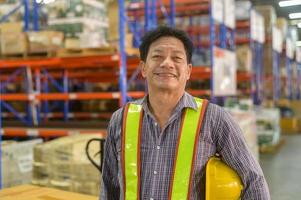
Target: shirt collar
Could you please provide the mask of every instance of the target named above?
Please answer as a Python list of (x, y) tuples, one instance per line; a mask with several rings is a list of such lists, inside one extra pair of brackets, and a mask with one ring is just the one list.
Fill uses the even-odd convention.
[[(191, 108), (195, 110), (197, 110), (197, 105), (195, 100), (193, 96), (186, 92), (185, 92), (176, 106), (173, 113), (176, 113), (181, 111), (185, 108)], [(142, 98), (140, 102), (141, 102), (142, 108), (143, 108), (145, 113), (151, 113), (149, 106), (148, 99), (148, 95), (147, 95)]]

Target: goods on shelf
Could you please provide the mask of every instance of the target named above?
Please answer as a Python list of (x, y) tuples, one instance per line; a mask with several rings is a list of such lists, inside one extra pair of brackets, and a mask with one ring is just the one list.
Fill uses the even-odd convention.
[(243, 132), (244, 136), (249, 148), (256, 159), (259, 160), (259, 152), (257, 139), (256, 124), (256, 117), (255, 112), (250, 110), (246, 111), (243, 110), (231, 109), (230, 112), (236, 121), (239, 125)]
[(107, 38), (107, 32), (108, 24), (107, 9), (105, 3), (101, 1), (91, 0), (77, 0), (75, 1), (63, 0), (61, 1), (56, 1), (50, 4), (45, 7), (45, 11), (48, 15), (48, 25), (47, 29), (52, 30), (61, 31), (65, 33), (65, 37), (70, 38), (79, 38), (81, 33), (93, 33), (97, 32), (106, 42)]
[(239, 46), (236, 48), (237, 64), (237, 70), (239, 71), (248, 72), (252, 72), (252, 52), (249, 46), (250, 45), (241, 45), (243, 46)]
[[(60, 189), (94, 195), (98, 195), (100, 186), (100, 173), (90, 162), (86, 156), (85, 151), (85, 147), (88, 140), (94, 138), (99, 138), (99, 135), (93, 134), (82, 134), (80, 135), (68, 136), (59, 138), (42, 144), (35, 147), (34, 152), (34, 162), (33, 179), (32, 183), (38, 185), (52, 187)], [(92, 152), (90, 155), (95, 155), (99, 150), (99, 143), (92, 143), (90, 148)], [(100, 157), (96, 161), (99, 165), (100, 161)]]
[(52, 31), (40, 31), (38, 32), (27, 32), (29, 44), (29, 47), (28, 52), (31, 53), (41, 53), (54, 52), (59, 49), (63, 46), (64, 36), (62, 32)]
[(280, 17), (282, 18), (277, 18), (276, 22), (276, 26), (281, 32), (284, 37), (282, 38), (284, 39), (288, 32), (288, 23), (286, 19), (287, 18)]
[(249, 1), (235, 1), (235, 18), (238, 20), (249, 20), (250, 16), (250, 12), (252, 5), (253, 4)]
[(277, 108), (261, 108), (257, 110), (256, 111), (256, 117), (257, 117), (256, 121), (258, 138), (258, 142), (260, 146), (263, 145), (276, 145), (279, 143), (280, 139), (280, 110)]
[(281, 118), (280, 122), (281, 128), (282, 133), (288, 134), (297, 133), (301, 131), (301, 102), (298, 100), (294, 100), (288, 101), (290, 100), (281, 99), (278, 103), (278, 105), (281, 111)]
[(108, 29), (108, 40), (111, 41), (115, 41), (119, 40), (119, 15), (116, 13), (119, 13), (119, 10), (118, 1), (113, 1), (108, 4), (108, 20), (109, 24)]
[(0, 199), (3, 200), (13, 200), (11, 199), (18, 200), (47, 200), (59, 200), (96, 200), (99, 198), (95, 196), (86, 195), (70, 192), (55, 189), (51, 188), (41, 187), (30, 185), (21, 185), (23, 186), (19, 186), (11, 188), (4, 189), (0, 191)]
[(272, 32), (273, 26), (275, 25), (277, 16), (276, 17), (276, 12), (274, 7), (269, 5), (263, 5), (261, 6), (255, 6), (255, 10), (261, 14), (264, 18), (264, 23), (265, 31), (266, 35), (270, 35)]
[(4, 55), (16, 55), (22, 54), (20, 55), (26, 54), (28, 47), (27, 35), (23, 32), (23, 27), (22, 23), (14, 22), (10, 22), (12, 23), (4, 23), (0, 25), (0, 36), (1, 54)]
[(28, 47), (27, 35), (24, 33), (4, 33), (0, 35), (1, 39), (0, 38), (1, 48), (1, 54), (5, 56), (16, 55), (24, 55), (27, 53)]
[(6, 23), (1, 23), (0, 26), (0, 34), (7, 33), (19, 33), (23, 32), (23, 24), (20, 22), (8, 22)]
[(37, 139), (21, 142), (5, 142), (1, 144), (2, 152), (1, 162), (2, 166), (2, 180), (4, 188), (30, 183), (32, 179), (32, 173), (33, 165), (32, 167), (33, 159), (33, 150), (35, 145), (42, 143), (42, 139)]

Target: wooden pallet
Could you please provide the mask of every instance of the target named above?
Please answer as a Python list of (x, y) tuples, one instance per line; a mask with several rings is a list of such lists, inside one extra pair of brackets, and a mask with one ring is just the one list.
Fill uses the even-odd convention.
[(14, 53), (8, 54), (1, 54), (1, 59), (16, 59), (33, 58), (46, 58), (53, 57), (57, 54), (54, 52), (37, 52), (33, 53), (25, 52), (23, 53), (16, 53), (12, 54)]
[(277, 153), (281, 147), (285, 144), (285, 140), (284, 138), (280, 138), (279, 142), (277, 144), (269, 145), (261, 145), (259, 148), (260, 153)]
[(68, 48), (60, 49), (56, 52), (56, 56), (59, 57), (68, 57), (85, 56), (104, 55), (108, 55), (113, 54), (117, 52), (116, 48), (112, 47), (101, 47), (97, 48)]

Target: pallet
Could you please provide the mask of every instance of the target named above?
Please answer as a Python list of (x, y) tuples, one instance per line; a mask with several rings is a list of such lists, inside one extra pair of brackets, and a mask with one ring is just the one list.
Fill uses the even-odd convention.
[(68, 48), (60, 49), (56, 52), (56, 56), (59, 57), (69, 57), (86, 56), (90, 56), (105, 55), (109, 55), (113, 54), (117, 52), (116, 48), (112, 47), (100, 47), (98, 48)]
[(13, 59), (11, 60), (15, 59), (19, 59), (34, 58), (46, 58), (53, 57), (55, 56), (55, 52), (37, 52), (33, 53), (25, 52), (23, 53), (1, 54), (1, 59), (6, 59), (8, 60)]
[(280, 138), (279, 142), (277, 144), (269, 145), (261, 145), (259, 148), (259, 152), (261, 153), (265, 153), (263, 154), (268, 153), (266, 154), (271, 153), (273, 154), (278, 152), (281, 147), (285, 144), (285, 140), (284, 138)]

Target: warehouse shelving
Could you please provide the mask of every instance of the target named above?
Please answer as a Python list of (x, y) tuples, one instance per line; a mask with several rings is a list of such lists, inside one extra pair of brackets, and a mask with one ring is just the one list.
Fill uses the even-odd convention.
[(4, 128), (1, 130), (3, 136), (14, 137), (41, 137), (49, 138), (50, 137), (56, 137), (72, 135), (79, 134), (99, 134), (100, 137), (105, 137), (106, 135), (106, 131), (104, 130), (94, 129), (96, 130), (89, 129), (85, 130), (85, 129), (62, 129), (54, 128), (56, 129), (38, 128)]
[(252, 97), (254, 105), (260, 105), (263, 100), (263, 83), (264, 79), (263, 70), (263, 45), (265, 41), (261, 38), (265, 36), (257, 33), (259, 32), (257, 25), (261, 26), (254, 21), (262, 19), (261, 14), (258, 14), (252, 7), (249, 11), (249, 19), (244, 19), (236, 20), (236, 29), (243, 33), (245, 33), (249, 36), (245, 37), (240, 37), (236, 38), (236, 45), (249, 45), (251, 49), (252, 57), (252, 69), (250, 73), (246, 72), (241, 73), (245, 74), (246, 80), (248, 79), (251, 83), (251, 88), (249, 91)]
[(293, 84), (297, 84), (296, 83), (293, 76), (293, 67), (297, 67), (295, 65), (295, 57), (293, 44), (291, 38), (286, 38), (286, 55), (285, 59), (286, 67), (286, 79), (287, 95), (287, 99), (291, 100), (295, 99), (295, 97), (293, 89)]
[(301, 47), (297, 47), (296, 50), (296, 67), (297, 72), (296, 89), (296, 99), (300, 100), (301, 98)]
[[(130, 30), (134, 30), (134, 38), (138, 39), (144, 31), (154, 27), (158, 24), (168, 24), (171, 26), (177, 26), (176, 21), (179, 20), (184, 20), (184, 17), (189, 18), (189, 24), (179, 27), (185, 30), (190, 36), (198, 39), (193, 41), (197, 50), (204, 49), (208, 49), (211, 53), (210, 59), (211, 64), (203, 66), (193, 66), (191, 81), (207, 80), (211, 80), (210, 87), (204, 90), (199, 88), (191, 90), (188, 90), (194, 95), (211, 97), (212, 101), (216, 100), (213, 88), (214, 88), (213, 81), (214, 76), (212, 72), (214, 59), (213, 57), (213, 53), (216, 47), (233, 51), (235, 46), (234, 37), (235, 31), (233, 27), (230, 28), (226, 26), (222, 19), (221, 22), (217, 22), (216, 17), (214, 18), (217, 12), (213, 12), (213, 3), (214, 1), (216, 6), (219, 2), (223, 9), (224, 1), (194, 0), (185, 1), (179, 0), (166, 0), (164, 1), (154, 1), (134, 2), (130, 3), (127, 10), (129, 17)], [(193, 22), (193, 17), (199, 17), (202, 16), (208, 16), (208, 24), (198, 25)], [(244, 74), (238, 73), (239, 80), (244, 80), (247, 76)], [(147, 11), (148, 15), (144, 15)], [(205, 37), (209, 38), (201, 40)], [(223, 14), (222, 18), (225, 18)], [(199, 73), (197, 71), (201, 69)]]

